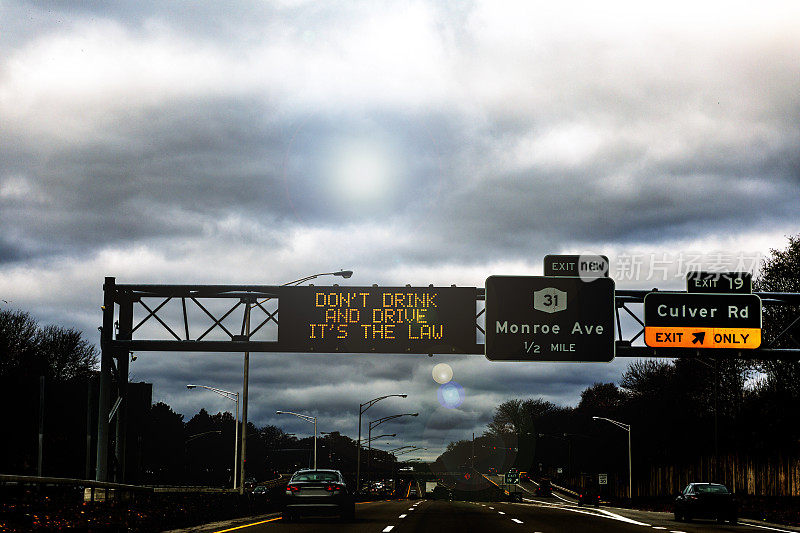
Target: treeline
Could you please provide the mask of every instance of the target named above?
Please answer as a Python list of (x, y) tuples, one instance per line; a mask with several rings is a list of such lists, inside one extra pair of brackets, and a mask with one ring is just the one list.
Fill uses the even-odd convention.
[[(148, 435), (144, 452), (144, 483), (185, 484), (209, 486), (229, 486), (232, 481), (235, 423), (233, 416), (228, 412), (211, 415), (203, 409), (186, 422), (165, 403), (156, 403), (150, 411)], [(259, 428), (248, 422), (246, 474), (245, 481), (256, 482), (271, 479), (282, 473), (290, 473), (298, 469), (313, 466), (314, 436), (299, 438), (271, 425)], [(317, 437), (317, 464), (319, 468), (333, 468), (341, 470), (349, 476), (354, 476), (356, 461), (356, 441), (336, 431)], [(396, 467), (393, 457), (380, 450), (373, 450), (372, 464), (373, 472), (392, 473)], [(366, 480), (366, 448), (362, 454), (362, 477)]]
[[(79, 331), (55, 326), (40, 326), (28, 312), (0, 309), (0, 401), (6, 407), (2, 424), (4, 437), (0, 442), (0, 473), (81, 478), (94, 478), (99, 353), (92, 344), (83, 339)], [(217, 486), (231, 486), (233, 481), (235, 420), (230, 412), (211, 415), (204, 409), (187, 421), (164, 402), (151, 405), (151, 385), (133, 382), (129, 388), (127, 451), (125, 480), (134, 483)], [(313, 465), (314, 437), (297, 438), (274, 426), (257, 427), (247, 423), (246, 479), (254, 482), (271, 479), (277, 475)], [(341, 469), (349, 474), (355, 472), (356, 441), (336, 432), (319, 436), (317, 444), (317, 466)], [(392, 472), (396, 465), (392, 456), (380, 450), (373, 450), (372, 465), (375, 472)], [(362, 465), (366, 472), (366, 457), (362, 454)], [(110, 449), (114, 451), (113, 430)]]
[[(577, 406), (558, 406), (542, 398), (508, 400), (498, 406), (484, 434), (475, 439), (451, 443), (438, 461), (445, 470), (454, 470), (466, 465), (485, 471), (494, 468), (501, 472), (513, 467), (540, 475), (574, 475), (580, 473), (627, 472), (628, 433), (623, 429), (593, 417), (607, 418), (630, 425), (634, 468), (658, 464), (682, 464), (703, 456), (744, 453), (757, 457), (797, 453), (800, 436), (800, 412), (795, 408), (800, 400), (800, 382), (789, 382), (771, 368), (761, 368), (757, 376), (751, 366), (739, 360), (716, 360), (684, 358), (670, 361), (644, 360), (633, 362), (618, 383), (597, 383), (585, 389)], [(783, 363), (797, 371), (798, 363)]]
[[(651, 465), (671, 465), (691, 462), (701, 457), (716, 457), (733, 453), (757, 457), (797, 456), (800, 446), (800, 363), (794, 360), (759, 360), (688, 355), (683, 358), (638, 360), (630, 364), (618, 383), (597, 383), (583, 390), (577, 406), (558, 406), (542, 398), (511, 399), (498, 406), (484, 433), (479, 438), (450, 443), (445, 453), (437, 461), (439, 468), (450, 470), (472, 465), (484, 471), (494, 468), (501, 472), (513, 467), (536, 474), (567, 477), (604, 472), (627, 473), (628, 433), (624, 429), (594, 417), (608, 418), (631, 426), (633, 472), (641, 472)], [(800, 238), (791, 236), (786, 250), (773, 250), (763, 264), (753, 289), (758, 292), (800, 292)], [(763, 346), (800, 348), (800, 306), (765, 306), (763, 312)]]

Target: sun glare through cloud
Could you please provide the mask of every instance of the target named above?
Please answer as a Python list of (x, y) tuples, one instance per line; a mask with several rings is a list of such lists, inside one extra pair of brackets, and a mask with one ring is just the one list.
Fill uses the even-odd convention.
[(345, 205), (352, 204), (363, 206), (384, 202), (393, 197), (400, 176), (398, 160), (384, 144), (368, 139), (356, 138), (337, 143), (333, 147), (327, 161), (330, 184), (337, 192), (339, 202)]

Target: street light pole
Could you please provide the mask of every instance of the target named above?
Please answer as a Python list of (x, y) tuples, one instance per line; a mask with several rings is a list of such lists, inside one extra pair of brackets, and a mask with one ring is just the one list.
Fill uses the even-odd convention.
[(315, 416), (313, 420), (314, 426), (314, 470), (318, 469), (317, 468), (317, 419)]
[(360, 461), (361, 443), (361, 427), (362, 415), (373, 405), (379, 401), (391, 397), (396, 397), (407, 398), (407, 394), (392, 394), (375, 398), (367, 402), (360, 404), (359, 410), (358, 427), (357, 454), (356, 488), (356, 491), (360, 491), (360, 471), (361, 465)]
[(313, 454), (314, 458), (314, 470), (318, 469), (317, 468), (317, 417), (308, 415), (305, 415), (293, 412), (281, 411), (276, 411), (276, 414), (286, 414), (293, 415), (306, 421), (313, 422), (314, 426), (314, 450)]
[[(242, 417), (241, 446), (240, 480), (239, 491), (240, 496), (244, 493), (245, 477), (246, 455), (247, 420), (248, 402), (249, 376), (249, 352), (244, 352), (243, 380), (243, 394)], [(251, 302), (248, 300), (246, 304), (245, 315), (245, 323), (243, 326), (245, 337), (248, 341), (250, 336), (250, 328)]]
[(371, 481), (371, 460), (372, 456), (371, 451), (371, 430), (376, 427), (383, 423), (396, 418), (404, 416), (413, 416), (415, 417), (419, 415), (419, 413), (402, 413), (404, 414), (399, 414), (387, 416), (373, 421), (369, 422), (368, 426), (369, 430), (368, 433), (370, 437), (368, 439), (368, 483), (372, 482)]
[[(245, 475), (246, 451), (248, 397), (249, 373), (249, 352), (244, 352), (243, 387), (242, 420), (241, 445), (242, 454), (240, 480), (240, 494), (243, 494)], [(341, 271), (321, 273), (308, 276), (282, 284), (281, 286), (285, 286), (296, 285), (315, 278), (326, 275), (340, 276), (346, 279), (351, 277), (353, 272), (349, 270), (339, 270)], [(250, 312), (253, 306), (257, 303), (255, 299), (245, 301), (245, 313), (244, 322), (242, 328), (242, 334), (246, 340), (250, 340)]]
[(618, 421), (602, 417), (593, 416), (592, 418), (595, 420), (604, 420), (617, 426), (627, 431), (628, 433), (628, 464), (629, 482), (628, 491), (629, 499), (632, 499), (632, 472), (631, 449), (631, 426)]
[(233, 476), (233, 489), (237, 489), (238, 459), (239, 429), (239, 393), (202, 385), (188, 384), (185, 386), (190, 390), (198, 387), (206, 389), (216, 393), (230, 400), (235, 401), (235, 439), (234, 453)]

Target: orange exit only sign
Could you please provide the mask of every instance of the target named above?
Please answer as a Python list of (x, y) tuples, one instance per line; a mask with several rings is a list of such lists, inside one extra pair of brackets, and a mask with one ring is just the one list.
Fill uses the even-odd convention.
[(755, 349), (761, 346), (761, 329), (753, 328), (688, 327), (645, 326), (645, 344), (650, 347), (677, 348), (694, 348), (699, 349), (703, 348), (730, 349)]

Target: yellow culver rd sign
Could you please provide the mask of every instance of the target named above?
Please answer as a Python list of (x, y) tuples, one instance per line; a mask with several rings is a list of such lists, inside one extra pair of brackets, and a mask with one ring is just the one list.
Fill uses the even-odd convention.
[(644, 302), (645, 326), (645, 342), (647, 346), (657, 348), (732, 349), (755, 349), (761, 346), (761, 300), (757, 295), (747, 294), (718, 294), (654, 292), (646, 295)]

